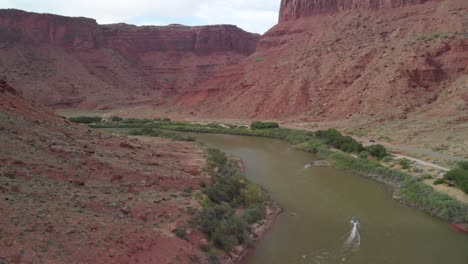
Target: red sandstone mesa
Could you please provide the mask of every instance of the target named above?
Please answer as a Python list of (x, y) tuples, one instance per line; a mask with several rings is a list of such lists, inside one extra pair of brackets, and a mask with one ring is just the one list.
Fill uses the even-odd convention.
[(179, 25), (138, 27), (124, 24), (106, 25), (98, 25), (95, 20), (86, 18), (73, 18), (54, 15), (30, 13), (18, 10), (0, 10), (0, 68), (11, 84), (23, 91), (29, 97), (34, 97), (43, 103), (57, 107), (70, 107), (105, 108), (107, 104), (129, 104), (142, 101), (148, 104), (157, 104), (164, 100), (163, 96), (172, 96), (210, 78), (217, 69), (225, 65), (235, 64), (255, 51), (259, 35), (246, 32), (233, 25), (222, 25), (191, 27)]

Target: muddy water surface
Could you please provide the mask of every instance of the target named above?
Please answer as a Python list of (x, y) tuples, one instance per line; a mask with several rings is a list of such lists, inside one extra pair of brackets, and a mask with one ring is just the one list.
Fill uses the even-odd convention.
[[(279, 217), (274, 227), (246, 262), (250, 264), (300, 264), (304, 263), (321, 264), (329, 263), (372, 264), (468, 264), (468, 236), (455, 232), (446, 224), (419, 211), (406, 207), (391, 199), (391, 195), (386, 191), (383, 185), (350, 173), (331, 168), (305, 168), (315, 157), (310, 154), (292, 149), (288, 143), (271, 139), (223, 135), (193, 134), (202, 142), (242, 158), (246, 166), (246, 174), (250, 179), (266, 188), (286, 211)], [(353, 217), (357, 218), (359, 223), (351, 223)]]

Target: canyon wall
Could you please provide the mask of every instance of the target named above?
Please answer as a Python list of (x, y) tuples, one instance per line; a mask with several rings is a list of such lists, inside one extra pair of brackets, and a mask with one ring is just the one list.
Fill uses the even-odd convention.
[(295, 20), (300, 18), (318, 14), (329, 13), (357, 9), (369, 9), (374, 10), (390, 8), (395, 8), (425, 3), (430, 0), (281, 0), (280, 13), (279, 18), (280, 22)]
[[(228, 118), (265, 119), (308, 121), (318, 121), (344, 119), (373, 120), (404, 119), (410, 114), (431, 107), (438, 110), (436, 116), (445, 119), (468, 114), (467, 100), (468, 96), (468, 35), (467, 2), (462, 0), (430, 1), (422, 4), (388, 9), (366, 10), (357, 9), (346, 12), (309, 16), (296, 20), (282, 22), (263, 35), (258, 43), (256, 52), (237, 65), (225, 68), (208, 81), (201, 84), (195, 89), (178, 98), (179, 109), (190, 104), (196, 109), (186, 110), (202, 117), (208, 116)], [(306, 2), (302, 1), (283, 1), (283, 5)], [(311, 4), (319, 1), (306, 1)]]
[(246, 32), (236, 26), (224, 25), (189, 27), (180, 25), (139, 27), (125, 24), (99, 25), (95, 20), (86, 18), (73, 18), (47, 14), (39, 14), (10, 9), (0, 11), (0, 69), (10, 82), (24, 92), (27, 96), (34, 97), (43, 103), (57, 107), (71, 107), (100, 108), (115, 107), (107, 104), (162, 103), (165, 98), (176, 96), (179, 92), (189, 90), (197, 83), (207, 80), (217, 69), (226, 65), (235, 64), (255, 51), (259, 35)]

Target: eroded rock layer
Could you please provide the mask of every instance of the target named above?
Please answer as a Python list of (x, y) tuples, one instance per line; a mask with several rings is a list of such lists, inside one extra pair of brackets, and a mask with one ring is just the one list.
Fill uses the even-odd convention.
[(33, 97), (44, 103), (58, 107), (106, 108), (108, 104), (114, 105), (119, 102), (123, 105), (146, 103), (158, 104), (182, 91), (191, 89), (195, 84), (209, 79), (214, 71), (226, 65), (235, 64), (255, 51), (259, 35), (246, 32), (234, 26), (224, 25), (193, 27), (174, 25), (162, 27), (152, 26), (138, 27), (124, 24), (106, 25), (98, 25), (95, 20), (86, 18), (73, 18), (54, 15), (30, 13), (18, 10), (0, 10), (0, 69), (13, 85), (24, 92), (26, 96)]
[(181, 106), (193, 105), (196, 110), (189, 110), (203, 116), (256, 119), (337, 120), (357, 117), (384, 120), (391, 118), (405, 118), (408, 114), (428, 106), (438, 109), (437, 116), (442, 119), (466, 115), (468, 108), (466, 99), (468, 94), (468, 33), (467, 2), (462, 0), (430, 1), (423, 4), (379, 10), (355, 10), (324, 15), (306, 17), (302, 19), (282, 22), (263, 35), (258, 43), (257, 51), (238, 65), (225, 68), (208, 81), (200, 84), (198, 88), (177, 99)]
[(357, 9), (369, 9), (376, 10), (380, 9), (404, 7), (404, 6), (421, 4), (431, 0), (282, 0), (281, 3), (280, 18), (280, 22), (298, 19), (298, 18), (310, 16), (316, 14), (329, 13)]

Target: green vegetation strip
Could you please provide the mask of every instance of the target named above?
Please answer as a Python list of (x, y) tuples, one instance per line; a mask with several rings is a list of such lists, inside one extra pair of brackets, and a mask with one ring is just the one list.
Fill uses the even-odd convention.
[[(184, 132), (207, 133), (225, 134), (266, 137), (284, 140), (295, 145), (297, 149), (316, 154), (320, 158), (333, 160), (337, 168), (348, 170), (373, 179), (400, 188), (403, 200), (407, 203), (428, 212), (432, 215), (453, 223), (468, 223), (468, 205), (436, 191), (431, 187), (423, 183), (424, 177), (414, 177), (401, 171), (386, 168), (379, 162), (389, 159), (386, 149), (380, 145), (374, 145), (366, 148), (352, 138), (345, 136), (333, 129), (315, 132), (282, 128), (271, 122), (253, 122), (251, 128), (232, 125), (222, 125), (214, 123), (205, 125), (174, 122), (159, 119), (154, 121), (149, 120), (128, 122), (127, 121), (106, 123), (102, 122), (95, 123), (89, 126), (96, 128), (154, 128)], [(459, 168), (450, 171), (445, 178), (466, 192), (468, 177), (468, 164), (461, 164)], [(400, 161), (402, 167), (410, 167), (406, 160)], [(333, 151), (335, 149), (341, 151)]]
[(256, 223), (265, 218), (265, 207), (268, 200), (268, 196), (262, 188), (246, 179), (246, 178), (241, 172), (237, 161), (228, 157), (218, 149), (207, 149), (208, 162), (207, 171), (211, 175), (212, 179), (211, 183), (203, 186), (199, 199), (203, 208), (200, 217), (200, 222), (202, 230), (208, 237), (212, 245), (229, 253), (234, 246), (247, 243), (251, 232), (250, 225)]

